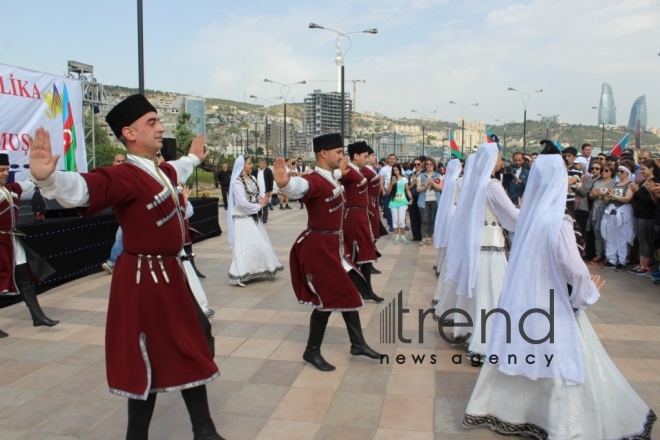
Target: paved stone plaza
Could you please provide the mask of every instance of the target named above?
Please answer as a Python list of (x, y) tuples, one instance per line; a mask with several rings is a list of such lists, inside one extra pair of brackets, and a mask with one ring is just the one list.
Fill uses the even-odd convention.
[[(226, 235), (195, 245), (198, 268), (208, 276), (203, 282), (211, 306), (217, 312), (212, 322), (221, 377), (208, 386), (211, 411), (219, 432), (229, 440), (275, 439), (404, 439), (408, 440), (453, 439), (477, 439), (500, 437), (487, 429), (469, 430), (461, 428), (462, 416), (479, 371), (464, 360), (462, 366), (451, 363), (452, 355), (465, 352), (454, 348), (438, 337), (434, 321), (429, 317), (424, 324), (423, 343), (418, 343), (417, 310), (428, 308), (437, 281), (431, 269), (435, 258), (433, 247), (394, 245), (390, 235), (379, 242), (383, 257), (376, 265), (384, 274), (373, 276), (374, 290), (387, 300), (380, 305), (370, 304), (360, 313), (367, 340), (374, 349), (390, 356), (389, 366), (366, 358), (353, 358), (349, 353), (348, 335), (339, 313), (332, 316), (323, 347), (323, 356), (338, 369), (323, 374), (300, 359), (306, 344), (310, 307), (297, 304), (290, 282), (288, 259), (290, 246), (305, 224), (306, 212), (293, 203), (293, 210), (271, 212), (267, 228), (285, 271), (276, 280), (253, 282), (245, 288), (228, 286), (227, 273), (232, 258)], [(102, 272), (56, 288), (38, 296), (47, 315), (62, 322), (54, 328), (32, 327), (28, 311), (23, 302), (0, 310), (0, 327), (11, 335), (0, 341), (0, 439), (121, 439), (126, 435), (126, 399), (109, 394), (106, 382), (103, 346), (110, 277)], [(599, 302), (587, 311), (597, 333), (621, 372), (654, 411), (660, 414), (660, 286), (655, 286), (646, 278), (594, 268), (608, 280)], [(159, 394), (149, 436), (153, 439), (192, 439), (191, 425), (180, 393)], [(413, 343), (380, 344), (380, 312), (402, 290), (404, 303), (411, 312), (403, 321), (404, 336), (413, 338)], [(424, 364), (413, 364), (412, 356), (425, 355)], [(396, 355), (405, 355), (406, 362), (401, 365), (395, 362)], [(225, 231), (226, 213), (221, 209), (221, 226)], [(436, 354), (436, 364), (429, 363), (430, 355)], [(657, 426), (654, 438), (660, 438)]]

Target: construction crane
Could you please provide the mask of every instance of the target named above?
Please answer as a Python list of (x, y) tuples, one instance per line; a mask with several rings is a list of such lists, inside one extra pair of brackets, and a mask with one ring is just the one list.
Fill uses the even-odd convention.
[[(352, 79), (354, 80), (345, 80), (346, 82), (350, 82), (349, 81), (353, 83), (353, 124), (354, 130), (353, 128), (353, 133), (355, 133), (356, 121), (356, 112), (357, 114), (356, 105), (357, 100), (356, 97), (356, 84), (359, 83), (366, 83), (366, 80), (358, 80)], [(307, 80), (307, 82), (334, 82), (337, 80)]]

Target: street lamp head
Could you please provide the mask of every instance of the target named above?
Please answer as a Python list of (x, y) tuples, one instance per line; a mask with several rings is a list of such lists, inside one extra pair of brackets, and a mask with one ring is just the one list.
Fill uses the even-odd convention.
[(599, 107), (592, 106), (592, 110), (593, 109), (599, 110)]
[(517, 91), (517, 90), (511, 87), (510, 88), (509, 86), (508, 91)]
[(543, 92), (543, 89), (539, 89), (534, 91), (537, 93), (539, 93)]
[(248, 97), (258, 99), (258, 97), (254, 95), (251, 95)]
[(457, 103), (453, 101), (449, 101), (449, 104), (455, 104)]
[(310, 29), (324, 29), (323, 27), (314, 23), (310, 23), (309, 26)]
[(268, 79), (264, 79), (264, 82), (272, 82), (270, 83), (274, 82)]
[(475, 104), (471, 104), (474, 106), (479, 106), (479, 103), (473, 103)]
[(411, 110), (411, 112), (418, 112), (415, 110)]
[(363, 33), (376, 34), (378, 33), (378, 30), (374, 28), (375, 29), (368, 29), (363, 31)]
[(306, 84), (306, 81), (304, 80), (297, 83), (298, 84)]

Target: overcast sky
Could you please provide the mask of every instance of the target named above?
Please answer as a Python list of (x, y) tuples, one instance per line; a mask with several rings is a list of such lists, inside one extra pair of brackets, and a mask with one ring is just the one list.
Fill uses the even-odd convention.
[[(341, 1), (223, 0), (144, 0), (145, 64), (147, 88), (251, 102), (249, 94), (270, 98), (280, 95), (279, 87), (262, 82), (265, 77), (283, 83), (307, 80), (309, 84), (292, 86), (289, 100), (301, 101), (312, 89), (336, 90), (336, 82), (315, 82), (311, 80), (336, 80), (334, 33), (307, 28), (310, 22), (346, 32), (377, 28), (378, 35), (352, 34), (353, 45), (345, 58), (346, 79), (367, 80), (357, 86), (357, 111), (380, 111), (389, 116), (416, 117), (410, 110), (433, 112), (445, 120), (457, 120), (461, 108), (447, 103), (451, 100), (468, 105), (467, 120), (522, 120), (523, 105), (519, 95), (506, 89), (510, 87), (529, 92), (543, 88), (543, 93), (532, 93), (527, 106), (529, 119), (538, 119), (537, 114), (559, 114), (566, 123), (596, 124), (598, 104), (603, 81), (612, 85), (619, 124), (627, 124), (632, 103), (640, 95), (647, 94), (648, 126), (660, 127), (660, 0), (540, 0), (520, 1), (498, 0), (345, 0)], [(136, 0), (24, 0), (3, 3), (0, 31), (0, 63), (61, 75), (70, 59), (93, 65), (99, 83), (138, 87)]]

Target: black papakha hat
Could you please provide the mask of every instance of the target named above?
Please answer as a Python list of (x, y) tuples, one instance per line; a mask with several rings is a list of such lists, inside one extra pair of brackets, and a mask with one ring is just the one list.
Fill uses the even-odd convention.
[(539, 153), (542, 155), (551, 154), (561, 154), (561, 152), (556, 145), (552, 141), (548, 140), (542, 140), (538, 143), (543, 146), (544, 146), (543, 150)]
[(2, 153), (1, 155), (0, 153), (0, 166), (10, 166), (8, 154), (6, 154)]
[(325, 150), (330, 150), (344, 147), (344, 142), (342, 137), (340, 133), (329, 133), (331, 134), (326, 134), (313, 138), (313, 149), (315, 153)]
[(369, 153), (370, 147), (363, 141), (359, 141), (348, 145), (347, 150), (348, 148), (348, 154), (350, 159), (352, 159), (354, 154), (361, 154), (366, 152)]
[(156, 108), (141, 94), (135, 94), (128, 97), (115, 106), (106, 116), (106, 121), (117, 138), (121, 137), (123, 128), (128, 126), (144, 115), (150, 112), (157, 112)]

